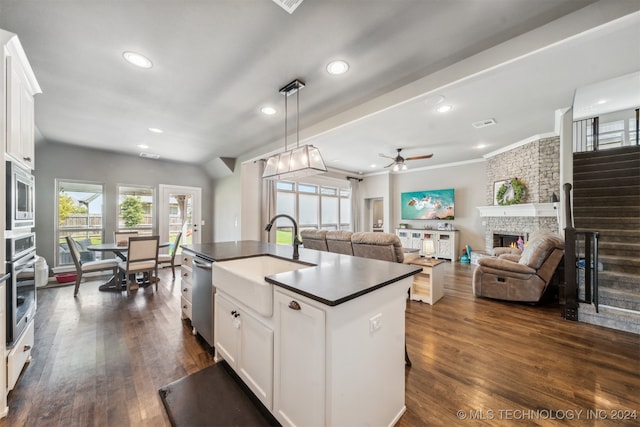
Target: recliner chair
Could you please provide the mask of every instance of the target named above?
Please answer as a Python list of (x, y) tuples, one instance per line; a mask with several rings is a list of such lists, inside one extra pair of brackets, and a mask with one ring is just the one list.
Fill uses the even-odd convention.
[(507, 254), (496, 257), (488, 257), (480, 258), (473, 275), (473, 292), (475, 296), (511, 301), (530, 302), (539, 302), (564, 255), (564, 240), (558, 235), (547, 231), (538, 233), (528, 242), (519, 258), (514, 254)]

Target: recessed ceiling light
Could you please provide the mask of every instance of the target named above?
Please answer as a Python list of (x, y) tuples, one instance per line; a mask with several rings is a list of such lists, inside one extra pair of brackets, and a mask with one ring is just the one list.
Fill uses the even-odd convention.
[(158, 128), (151, 127), (147, 129), (153, 133), (160, 134), (164, 132), (163, 130)]
[(153, 64), (148, 58), (140, 54), (131, 51), (127, 51), (123, 53), (124, 59), (128, 62), (138, 67), (147, 69), (152, 68)]
[(142, 149), (146, 149), (150, 147), (149, 146), (145, 144), (137, 144), (137, 147)]
[(604, 99), (601, 99), (597, 101), (597, 104), (600, 105), (604, 104), (608, 101)]
[(443, 113), (451, 111), (454, 108), (450, 105), (443, 105), (439, 107), (435, 110), (441, 113)]
[(370, 167), (372, 168), (374, 168), (378, 165), (374, 164), (371, 164)]
[(336, 60), (331, 62), (326, 66), (326, 68), (328, 73), (334, 75), (338, 75), (346, 73), (349, 69), (349, 65), (346, 61), (340, 60)]
[(270, 106), (266, 106), (261, 108), (261, 112), (266, 115), (273, 115), (277, 113), (276, 109)]
[(487, 147), (487, 145), (483, 143), (481, 143), (475, 146), (477, 147), (474, 148), (478, 149), (482, 149)]

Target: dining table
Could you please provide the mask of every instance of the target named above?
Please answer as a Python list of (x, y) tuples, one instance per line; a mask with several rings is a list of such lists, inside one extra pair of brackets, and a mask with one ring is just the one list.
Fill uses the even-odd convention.
[[(123, 261), (127, 261), (126, 254), (128, 250), (128, 245), (121, 245), (114, 242), (109, 243), (104, 243), (86, 246), (89, 251), (100, 252), (112, 252)], [(126, 290), (126, 277), (121, 280), (118, 279), (118, 275), (114, 275), (103, 284), (99, 286), (99, 291), (121, 291)], [(170, 242), (159, 242), (159, 248), (162, 248), (170, 246)], [(151, 283), (139, 280), (138, 285), (145, 287)]]

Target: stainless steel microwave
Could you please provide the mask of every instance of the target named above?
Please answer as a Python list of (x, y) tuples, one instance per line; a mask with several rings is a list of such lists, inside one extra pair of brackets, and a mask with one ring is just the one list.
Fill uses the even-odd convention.
[(6, 161), (6, 191), (7, 195), (6, 212), (6, 230), (29, 229), (35, 226), (35, 179), (30, 170), (12, 161)]

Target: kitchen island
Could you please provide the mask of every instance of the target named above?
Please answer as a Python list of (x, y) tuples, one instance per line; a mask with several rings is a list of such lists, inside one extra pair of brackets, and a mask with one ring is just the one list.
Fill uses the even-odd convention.
[[(240, 241), (182, 246), (186, 251), (213, 263), (212, 285), (215, 289), (214, 334), (216, 360), (224, 359), (282, 425), (322, 426), (393, 425), (405, 411), (404, 398), (404, 320), (407, 292), (411, 285), (413, 275), (421, 271), (420, 267), (318, 251), (301, 248), (299, 260), (292, 260), (292, 247), (251, 241)], [(259, 277), (270, 263), (296, 269)], [(240, 292), (247, 283), (255, 284), (255, 288)]]

